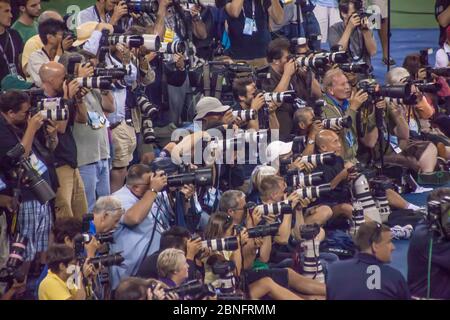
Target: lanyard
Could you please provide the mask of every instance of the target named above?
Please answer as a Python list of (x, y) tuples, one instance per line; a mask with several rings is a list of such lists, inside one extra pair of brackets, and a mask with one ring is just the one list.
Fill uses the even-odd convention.
[(8, 47), (8, 44), (11, 43), (12, 49), (12, 57), (13, 55), (12, 63), (16, 62), (15, 61), (15, 55), (16, 57), (15, 51), (15, 47), (10, 34), (7, 30), (8, 37), (7, 41), (5, 45), (5, 50), (1, 44), (0, 45), (0, 50), (3, 55), (4, 59), (7, 64), (9, 64), (9, 61), (6, 54), (6, 51)]
[[(255, 9), (256, 11), (255, 4), (255, 0), (252, 0), (252, 19), (255, 20)], [(244, 17), (245, 19), (246, 17), (245, 12), (245, 8), (244, 5), (242, 9)]]
[(109, 22), (108, 19), (108, 13), (105, 13), (105, 20), (107, 21), (103, 21), (98, 11), (96, 6), (94, 4), (94, 11), (97, 17), (97, 19), (99, 23), (103, 23), (103, 22), (107, 23)]

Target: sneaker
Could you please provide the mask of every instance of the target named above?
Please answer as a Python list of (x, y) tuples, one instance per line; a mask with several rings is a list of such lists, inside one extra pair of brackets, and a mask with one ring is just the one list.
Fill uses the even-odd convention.
[(382, 60), (383, 64), (391, 66), (394, 65), (396, 65), (396, 61), (391, 57), (390, 57), (388, 62), (387, 58), (383, 58)]

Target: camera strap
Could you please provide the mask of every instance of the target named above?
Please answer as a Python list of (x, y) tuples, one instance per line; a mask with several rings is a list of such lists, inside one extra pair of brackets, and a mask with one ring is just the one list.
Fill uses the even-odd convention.
[[(16, 53), (16, 49), (13, 41), (11, 35), (8, 30), (6, 30), (7, 36), (5, 47), (3, 47), (0, 43), (0, 50), (7, 65), (8, 65), (9, 73), (13, 75), (18, 75), (18, 73), (15, 64)], [(12, 50), (12, 61), (10, 62), (7, 56), (6, 52), (8, 48), (9, 44), (10, 42), (11, 44)]]
[(206, 62), (207, 63), (203, 64), (203, 84), (204, 92), (205, 96), (210, 96), (211, 92), (210, 81), (211, 81), (210, 76), (210, 68), (208, 63)]

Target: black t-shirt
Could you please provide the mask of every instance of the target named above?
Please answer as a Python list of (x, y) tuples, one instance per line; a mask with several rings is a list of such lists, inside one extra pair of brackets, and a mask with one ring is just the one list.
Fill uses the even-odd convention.
[[(343, 180), (330, 194), (326, 195), (320, 197), (319, 201), (322, 203), (336, 202), (340, 203), (349, 202), (350, 200), (350, 195), (347, 182)], [(342, 157), (337, 157), (335, 165), (321, 165), (316, 168), (313, 172), (323, 172), (322, 179), (322, 184), (326, 184), (331, 182), (344, 168), (344, 161)]]
[[(436, 0), (435, 7), (435, 12), (436, 20), (441, 13), (445, 11), (450, 4), (450, 0)], [(446, 27), (443, 27), (439, 25), (440, 29), (439, 44), (442, 48), (443, 45), (446, 40)]]
[(7, 75), (10, 73), (8, 65), (11, 63), (15, 64), (17, 71), (20, 75), (21, 71), (19, 59), (19, 56), (23, 51), (24, 46), (20, 35), (17, 31), (12, 29), (8, 29), (7, 31), (0, 35), (0, 44), (3, 49), (7, 59), (6, 61), (2, 50), (0, 50), (0, 81)]
[(69, 113), (70, 115), (68, 124), (65, 133), (63, 134), (58, 133), (58, 144), (54, 152), (56, 162), (55, 163), (55, 167), (60, 167), (66, 165), (68, 165), (73, 168), (77, 168), (77, 150), (76, 143), (73, 136), (72, 131), (73, 125), (74, 123), (75, 111), (72, 107)]
[(268, 10), (271, 5), (271, 0), (254, 0), (255, 13), (254, 18), (256, 22), (257, 31), (250, 35), (246, 35), (243, 33), (246, 17), (252, 19), (253, 15), (252, 4), (252, 0), (244, 0), (243, 9), (238, 18), (233, 18), (228, 15), (227, 14), (228, 32), (231, 44), (230, 55), (233, 59), (240, 59), (249, 60), (258, 58), (262, 58), (266, 56), (266, 49), (271, 39), (268, 21)]
[[(412, 296), (421, 297), (426, 297), (427, 293), (428, 269), (428, 261), (430, 246), (431, 233), (428, 224), (422, 221), (422, 223), (416, 226), (412, 237), (410, 241), (408, 252), (408, 284)], [(434, 237), (432, 249), (430, 279), (430, 297), (434, 299), (450, 299), (450, 241), (444, 241), (440, 242)]]

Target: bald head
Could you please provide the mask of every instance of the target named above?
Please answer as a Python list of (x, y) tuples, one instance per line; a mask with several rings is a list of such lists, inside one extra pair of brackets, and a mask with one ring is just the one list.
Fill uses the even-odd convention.
[(53, 61), (47, 63), (42, 65), (39, 71), (39, 75), (43, 83), (45, 82), (49, 82), (50, 79), (60, 77), (60, 76), (65, 74), (65, 70), (63, 65), (57, 62)]
[(334, 131), (328, 130), (322, 130), (317, 134), (315, 139), (317, 148), (320, 153), (330, 152), (334, 152), (339, 156), (341, 156), (342, 149), (342, 145), (338, 136)]
[(45, 21), (49, 19), (53, 19), (61, 21), (64, 21), (62, 17), (57, 11), (49, 10), (48, 11), (44, 11), (39, 17), (37, 22), (40, 24)]

